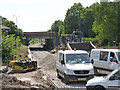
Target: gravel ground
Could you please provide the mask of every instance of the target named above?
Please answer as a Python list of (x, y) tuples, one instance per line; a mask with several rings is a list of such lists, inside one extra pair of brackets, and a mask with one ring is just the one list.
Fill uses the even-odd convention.
[(56, 67), (56, 58), (57, 54), (52, 54), (47, 51), (40, 51), (36, 50), (38, 51), (32, 51), (33, 57), (37, 59), (38, 63), (38, 67), (40, 67), (44, 72), (45, 73), (48, 75), (49, 75), (59, 88), (77, 88), (81, 90), (85, 90), (85, 88), (86, 82), (72, 82), (66, 85), (67, 84), (65, 84), (63, 79), (59, 79), (57, 78)]

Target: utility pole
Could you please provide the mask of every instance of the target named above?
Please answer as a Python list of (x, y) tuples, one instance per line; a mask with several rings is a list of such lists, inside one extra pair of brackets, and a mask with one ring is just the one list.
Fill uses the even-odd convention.
[(57, 50), (58, 52), (58, 27), (56, 27), (56, 40)]
[[(81, 31), (81, 24), (80, 13), (80, 8), (79, 11), (79, 27), (80, 33)], [(81, 41), (81, 33), (80, 34), (80, 43)]]
[(13, 15), (14, 18), (15, 16), (16, 22), (17, 28), (18, 26), (18, 18), (16, 18), (21, 16), (17, 16)]
[(52, 40), (53, 38), (53, 28), (52, 30)]

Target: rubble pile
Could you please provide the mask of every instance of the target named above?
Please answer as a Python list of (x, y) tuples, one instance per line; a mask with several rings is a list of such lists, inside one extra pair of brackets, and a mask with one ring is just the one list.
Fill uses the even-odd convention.
[(43, 69), (50, 70), (55, 70), (56, 68), (56, 54), (50, 54), (46, 56), (39, 64)]
[(15, 77), (14, 76), (12, 77), (8, 75), (4, 74), (2, 74), (2, 88), (7, 88), (12, 87), (13, 88), (22, 87), (27, 88), (31, 86), (31, 84), (24, 81), (21, 81), (19, 80)]
[(48, 83), (44, 81), (42, 77), (43, 77), (43, 75), (40, 70), (39, 72), (38, 70), (37, 74), (36, 74), (32, 77), (37, 80), (35, 81), (39, 80), (38, 81), (42, 83), (36, 84), (30, 85), (32, 84), (26, 81), (23, 81), (19, 80), (14, 76), (10, 76), (6, 74), (3, 74), (2, 77), (2, 87), (3, 89), (8, 88), (40, 88), (41, 89), (50, 88), (50, 85), (46, 84)]
[(40, 85), (44, 86), (44, 88), (50, 88), (51, 87), (47, 80), (44, 79), (45, 76), (41, 70), (38, 70), (34, 76), (31, 77), (34, 78), (34, 79), (37, 83), (38, 81)]

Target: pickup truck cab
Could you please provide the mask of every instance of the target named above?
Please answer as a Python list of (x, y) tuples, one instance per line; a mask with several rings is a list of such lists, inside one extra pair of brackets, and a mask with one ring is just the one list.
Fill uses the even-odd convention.
[(120, 49), (92, 49), (90, 57), (90, 60), (94, 67), (95, 73), (96, 75), (100, 73), (104, 74), (108, 74), (113, 71), (113, 70), (118, 68), (120, 64)]
[(64, 78), (66, 84), (67, 83), (68, 83), (72, 81), (85, 81), (90, 79), (93, 78), (94, 74), (94, 72), (92, 64), (90, 62), (88, 52), (81, 50), (64, 50), (66, 51), (60, 50), (60, 52), (59, 50), (57, 54), (56, 67), (58, 79), (60, 77)]
[(86, 85), (87, 90), (107, 90), (105, 89), (110, 90), (120, 90), (120, 69), (116, 69), (109, 74), (107, 76), (97, 77), (94, 78), (89, 80)]

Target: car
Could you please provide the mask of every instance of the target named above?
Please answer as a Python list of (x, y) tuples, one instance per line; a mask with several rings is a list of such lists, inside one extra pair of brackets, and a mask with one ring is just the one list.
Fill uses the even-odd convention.
[(1, 74), (2, 73), (6, 73), (8, 70), (6, 66), (2, 66), (0, 69)]
[(62, 77), (64, 80), (66, 84), (73, 81), (86, 81), (94, 77), (94, 73), (93, 66), (90, 62), (88, 52), (83, 50), (59, 50), (57, 53), (56, 65), (56, 69), (58, 78)]
[(92, 49), (91, 52), (90, 56), (90, 60), (94, 67), (95, 76), (96, 75), (98, 75), (100, 73), (104, 74), (108, 74), (113, 71), (113, 70), (118, 68), (120, 63), (120, 49)]
[(120, 68), (116, 69), (106, 76), (96, 77), (92, 79), (89, 80), (86, 85), (87, 90), (120, 90)]

